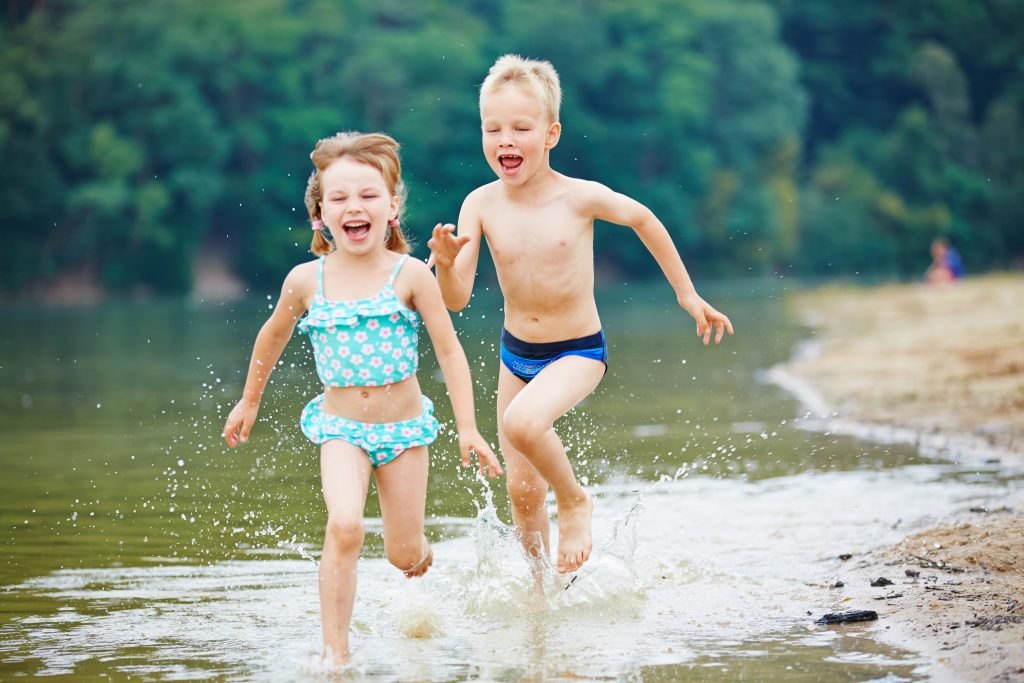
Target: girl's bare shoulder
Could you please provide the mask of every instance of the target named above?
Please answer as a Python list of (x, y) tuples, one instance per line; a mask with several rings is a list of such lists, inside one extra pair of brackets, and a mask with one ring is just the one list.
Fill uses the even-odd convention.
[(320, 258), (295, 265), (285, 278), (283, 286), (283, 293), (297, 295), (304, 300), (310, 300), (317, 290)]

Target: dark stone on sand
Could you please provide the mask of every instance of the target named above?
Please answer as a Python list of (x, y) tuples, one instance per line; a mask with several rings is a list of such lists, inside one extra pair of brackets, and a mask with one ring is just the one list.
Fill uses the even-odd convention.
[(870, 610), (851, 610), (846, 612), (830, 613), (826, 614), (814, 623), (821, 625), (847, 623), (878, 620), (877, 612)]
[(894, 585), (894, 582), (884, 577), (880, 577), (870, 583), (871, 587), (883, 587), (891, 585)]
[(850, 553), (839, 554), (838, 559), (844, 561), (848, 560), (852, 558), (852, 554)]
[(833, 586), (833, 588), (841, 588), (845, 585), (843, 581), (837, 580)]
[(912, 578), (916, 578), (920, 576), (920, 572), (915, 569), (909, 568), (905, 570), (905, 575)]

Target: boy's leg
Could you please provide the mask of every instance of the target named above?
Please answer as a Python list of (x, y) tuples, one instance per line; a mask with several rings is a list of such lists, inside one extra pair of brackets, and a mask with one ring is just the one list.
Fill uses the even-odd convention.
[(559, 544), (557, 567), (561, 573), (573, 571), (583, 564), (589, 556), (592, 547), (591, 520), (592, 503), (586, 492), (578, 483), (561, 441), (553, 429), (554, 422), (596, 389), (605, 372), (605, 365), (599, 361), (578, 356), (567, 356), (555, 361), (545, 368), (510, 402), (503, 415), (504, 435), (512, 446), (526, 457), (543, 479), (554, 489), (559, 513)]
[(365, 452), (353, 444), (337, 439), (325, 442), (321, 448), (321, 469), (323, 496), (329, 512), (319, 570), (323, 636), (326, 656), (331, 655), (335, 664), (342, 664), (349, 659), (349, 630), (356, 588), (356, 564), (364, 539), (363, 516), (372, 465)]
[(511, 502), (513, 519), (522, 544), (528, 555), (535, 558), (547, 553), (549, 545), (549, 520), (545, 504), (548, 484), (526, 457), (511, 444), (505, 434), (504, 415), (509, 405), (528, 384), (514, 375), (502, 364), (499, 370), (497, 401), (498, 431), (500, 449), (505, 465), (506, 483)]
[[(431, 562), (427, 555), (429, 548), (424, 533), (424, 520), (428, 473), (428, 447), (416, 446), (405, 451), (392, 461), (377, 468), (375, 473), (384, 529), (385, 555), (394, 566), (411, 576), (419, 576), (425, 573)], [(428, 559), (420, 567), (416, 567), (424, 558)]]

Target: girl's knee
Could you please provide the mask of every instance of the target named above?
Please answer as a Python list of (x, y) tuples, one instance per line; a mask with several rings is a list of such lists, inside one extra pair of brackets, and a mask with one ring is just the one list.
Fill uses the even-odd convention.
[(530, 446), (545, 434), (552, 427), (550, 423), (525, 409), (521, 409), (516, 406), (510, 406), (503, 415), (502, 424), (504, 435), (512, 446), (521, 451), (529, 450)]
[(363, 544), (365, 532), (362, 519), (358, 518), (339, 515), (329, 515), (325, 535), (339, 549), (343, 551), (359, 551)]

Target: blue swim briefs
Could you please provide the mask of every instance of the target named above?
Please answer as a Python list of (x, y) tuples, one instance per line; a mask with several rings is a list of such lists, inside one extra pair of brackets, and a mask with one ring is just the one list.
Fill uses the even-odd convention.
[(500, 341), (500, 361), (516, 376), (527, 383), (548, 365), (558, 359), (567, 356), (579, 356), (601, 361), (607, 371), (608, 361), (608, 348), (603, 330), (588, 336), (564, 341), (536, 343), (519, 340), (503, 328)]

